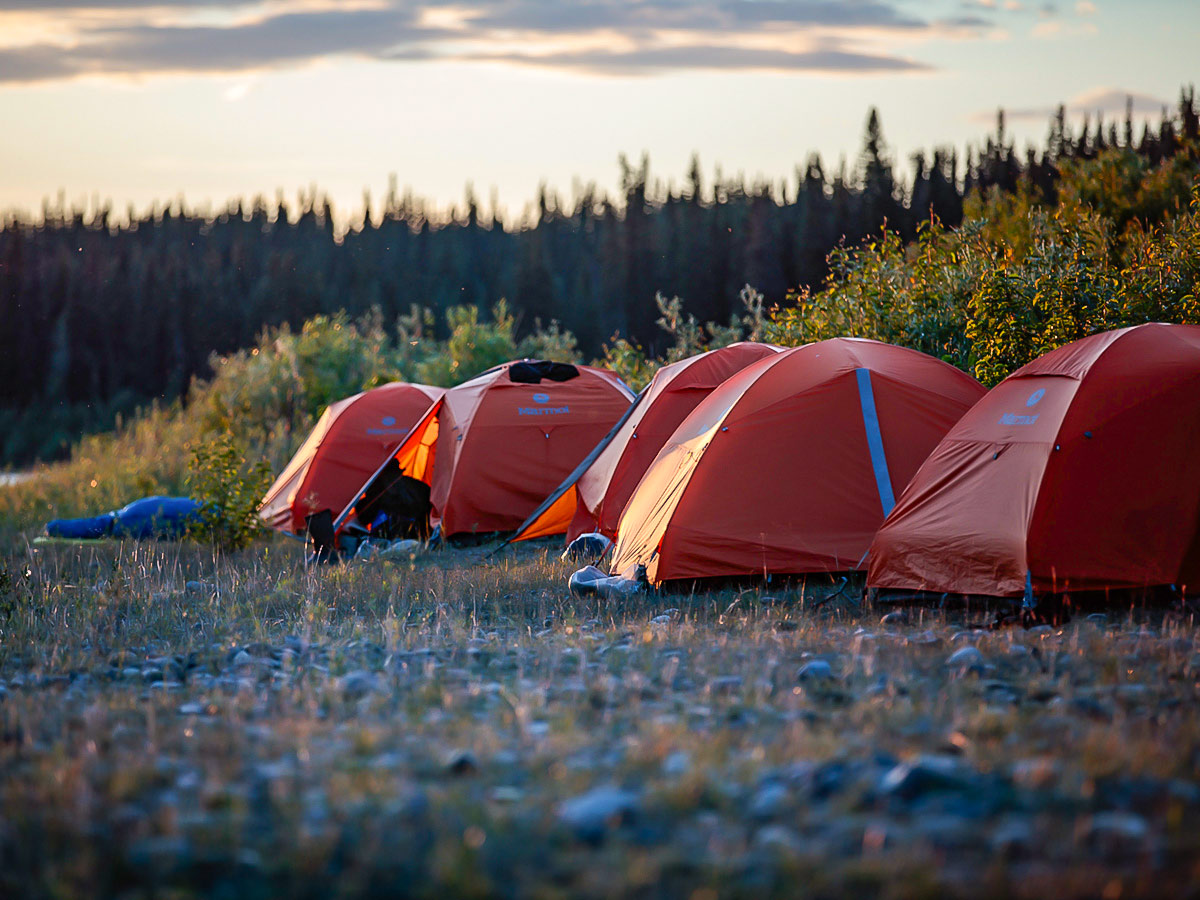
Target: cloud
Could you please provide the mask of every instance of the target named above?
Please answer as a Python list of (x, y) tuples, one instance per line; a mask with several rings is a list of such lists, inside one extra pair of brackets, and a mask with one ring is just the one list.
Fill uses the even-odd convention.
[(0, 83), (26, 83), (91, 75), (130, 76), (172, 72), (230, 73), (301, 64), (340, 54), (380, 60), (460, 59), (489, 60), (607, 74), (638, 74), (697, 69), (739, 71), (916, 72), (930, 67), (894, 53), (892, 38), (970, 35), (992, 26), (984, 17), (966, 14), (932, 22), (906, 12), (898, 0), (548, 0), (363, 0), (351, 6), (332, 0), (307, 0), (299, 9), (266, 0), (0, 0), (0, 29), (5, 15), (45, 13), (46, 39), (0, 50)]
[(0, 12), (34, 12), (71, 10), (76, 11), (94, 11), (117, 12), (130, 10), (161, 9), (188, 10), (225, 9), (260, 5), (263, 0), (89, 0), (25, 0), (0, 0)]
[(1096, 14), (1097, 9), (1094, 3), (1089, 0), (1078, 0), (1075, 5), (1076, 13), (1082, 16), (1088, 16)]
[[(1132, 112), (1134, 116), (1154, 116), (1160, 114), (1164, 107), (1171, 106), (1168, 102), (1151, 95), (1114, 88), (1100, 87), (1083, 93), (1063, 104), (1069, 116), (1098, 115), (1109, 117), (1121, 117), (1125, 115), (1127, 102), (1132, 100)], [(1057, 115), (1057, 105), (1004, 109), (1006, 119), (1012, 121), (1022, 120), (1047, 121)], [(987, 112), (981, 111), (971, 116), (974, 121), (995, 121), (996, 112), (992, 110)]]
[(808, 72), (908, 72), (928, 71), (929, 67), (920, 63), (888, 56), (876, 56), (835, 49), (795, 52), (711, 45), (650, 48), (623, 52), (598, 50), (536, 55), (515, 53), (472, 56), (476, 61), (497, 61), (542, 67), (579, 70), (599, 74), (637, 75), (662, 70), (724, 69)]

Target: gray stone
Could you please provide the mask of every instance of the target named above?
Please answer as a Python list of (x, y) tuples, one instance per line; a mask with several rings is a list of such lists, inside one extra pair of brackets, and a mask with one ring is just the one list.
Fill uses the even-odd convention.
[(983, 655), (975, 646), (965, 646), (951, 654), (945, 663), (956, 675), (980, 674), (986, 670), (987, 666)]
[(663, 762), (663, 771), (665, 775), (676, 777), (687, 774), (691, 768), (691, 758), (685, 751), (677, 750), (668, 755)]
[(475, 774), (479, 768), (477, 758), (468, 750), (459, 748), (449, 752), (442, 763), (446, 773), (457, 776), (465, 776)]
[(754, 796), (749, 805), (748, 812), (751, 817), (758, 820), (763, 820), (775, 818), (787, 811), (790, 804), (790, 793), (785, 786), (777, 782), (767, 782)]
[(1136, 814), (1121, 812), (1103, 812), (1092, 816), (1084, 825), (1079, 836), (1083, 844), (1104, 857), (1127, 857), (1140, 855), (1148, 849), (1150, 830), (1145, 820)]
[(773, 855), (792, 857), (800, 854), (803, 849), (803, 841), (797, 833), (784, 825), (776, 824), (770, 824), (762, 827), (755, 834), (753, 843), (757, 849)]
[(714, 696), (726, 696), (734, 694), (740, 691), (743, 685), (743, 680), (740, 676), (732, 675), (727, 676), (721, 676), (710, 680), (707, 687), (708, 693)]
[(832, 680), (834, 676), (831, 665), (826, 661), (821, 659), (815, 659), (807, 662), (800, 667), (797, 673), (797, 680), (804, 682), (818, 682)]
[(361, 699), (379, 688), (374, 674), (361, 670), (355, 670), (344, 675), (338, 679), (338, 687), (345, 699), (351, 701)]
[(976, 785), (971, 773), (957, 760), (951, 757), (930, 755), (924, 755), (912, 761), (901, 763), (893, 767), (883, 778), (879, 788), (884, 794), (906, 801), (911, 801), (929, 795), (943, 793), (967, 793), (975, 790)]
[(578, 839), (592, 843), (600, 843), (610, 829), (633, 823), (639, 815), (641, 808), (641, 799), (636, 793), (610, 786), (601, 786), (562, 802), (558, 809), (558, 818)]
[(1002, 821), (993, 829), (990, 839), (990, 846), (993, 853), (1008, 859), (1026, 858), (1034, 848), (1034, 831), (1029, 821), (1023, 818), (1010, 818)]

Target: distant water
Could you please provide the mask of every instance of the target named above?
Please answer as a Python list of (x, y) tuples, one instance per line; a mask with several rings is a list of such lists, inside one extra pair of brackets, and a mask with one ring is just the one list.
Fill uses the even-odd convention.
[(27, 472), (0, 472), (0, 488), (12, 486), (21, 483), (34, 477), (33, 473)]

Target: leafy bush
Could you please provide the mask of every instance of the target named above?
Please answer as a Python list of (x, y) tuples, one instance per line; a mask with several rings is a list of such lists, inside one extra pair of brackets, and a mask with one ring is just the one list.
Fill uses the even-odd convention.
[(203, 504), (200, 526), (192, 530), (191, 536), (213, 544), (223, 550), (235, 550), (243, 548), (265, 529), (257, 514), (258, 504), (272, 481), (271, 465), (261, 459), (250, 463), (244, 449), (239, 447), (228, 433), (200, 443), (195, 447), (185, 483), (191, 497)]
[(854, 250), (839, 247), (830, 257), (831, 276), (820, 292), (796, 291), (766, 327), (766, 339), (791, 346), (841, 335), (869, 337), (922, 350), (968, 370), (989, 386), (1048, 350), (1093, 333), (1149, 321), (1200, 323), (1200, 161), (1193, 147), (1155, 167), (1127, 150), (1113, 150), (1090, 161), (1076, 161), (1064, 167), (1057, 207), (1047, 208), (1031, 189), (976, 195), (967, 204), (968, 219), (955, 231), (932, 221), (908, 247), (892, 232)]

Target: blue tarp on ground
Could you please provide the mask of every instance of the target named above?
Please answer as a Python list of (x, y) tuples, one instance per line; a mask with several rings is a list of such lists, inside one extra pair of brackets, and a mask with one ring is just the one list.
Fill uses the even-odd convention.
[(134, 501), (122, 508), (99, 516), (74, 519), (51, 520), (45, 528), (50, 537), (74, 539), (95, 539), (113, 537), (140, 539), (164, 538), (172, 539), (181, 537), (189, 526), (199, 524), (202, 504), (190, 498), (180, 497), (153, 496)]

